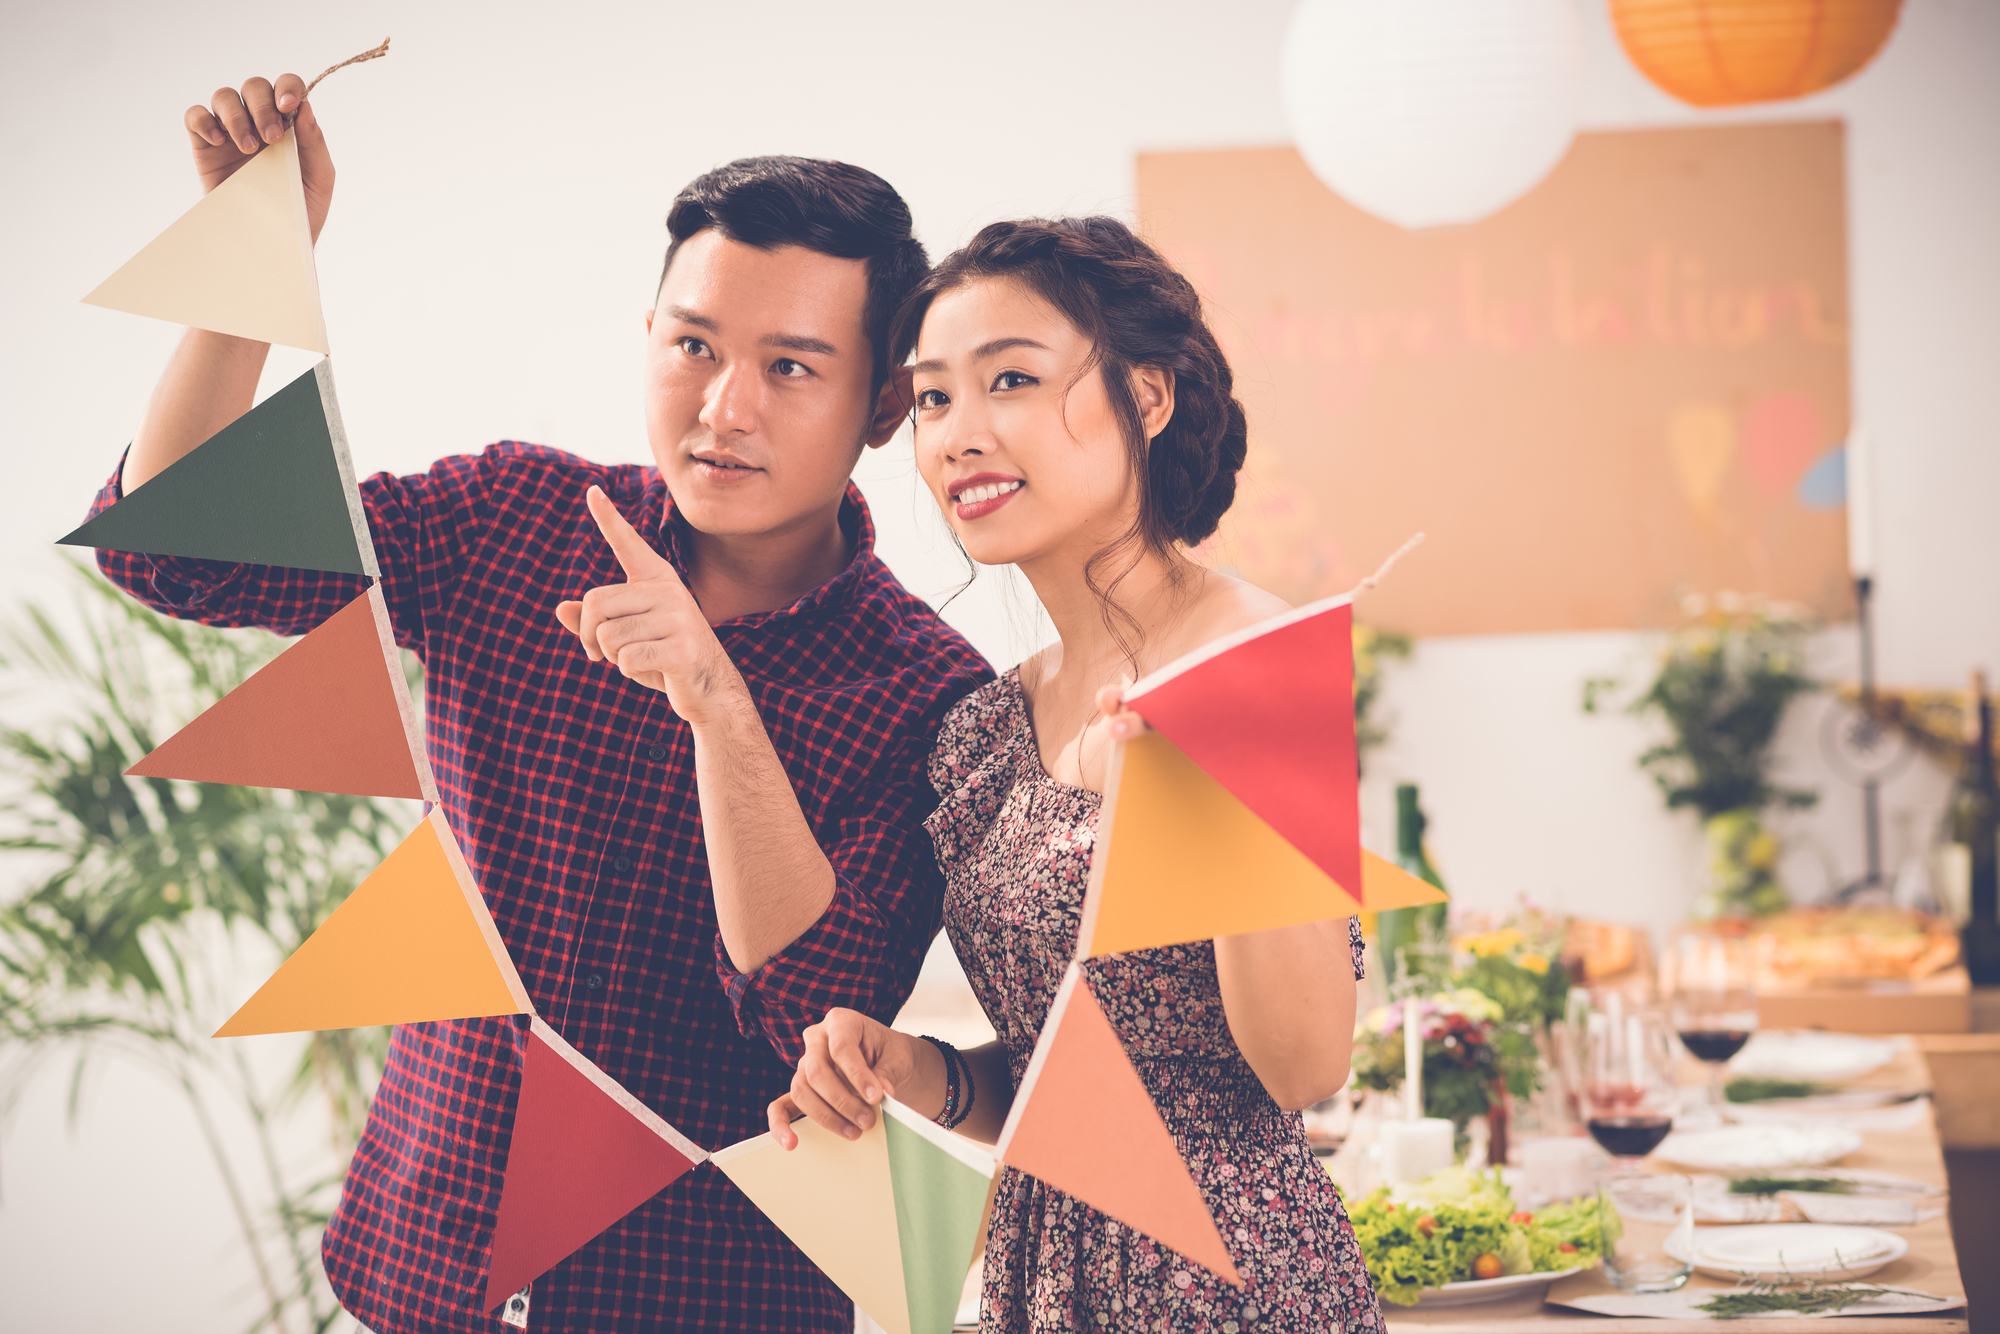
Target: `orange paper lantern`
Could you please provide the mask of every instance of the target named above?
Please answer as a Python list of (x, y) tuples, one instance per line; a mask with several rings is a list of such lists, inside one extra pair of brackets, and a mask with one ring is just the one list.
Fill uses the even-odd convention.
[(1884, 45), (1899, 16), (1902, 0), (1609, 0), (1618, 39), (1636, 66), (1656, 85), (1682, 101), (1705, 108), (1801, 97), (1839, 83), (1864, 67)]

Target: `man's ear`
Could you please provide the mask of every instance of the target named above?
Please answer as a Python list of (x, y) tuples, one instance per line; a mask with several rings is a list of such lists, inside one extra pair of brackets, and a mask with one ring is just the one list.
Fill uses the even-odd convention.
[(879, 448), (891, 440), (907, 418), (914, 404), (912, 368), (904, 367), (897, 370), (886, 380), (879, 394), (865, 443), (868, 448)]
[(1139, 366), (1132, 371), (1132, 390), (1141, 415), (1144, 434), (1149, 441), (1157, 437), (1171, 421), (1175, 404), (1175, 385), (1173, 372), (1159, 367)]

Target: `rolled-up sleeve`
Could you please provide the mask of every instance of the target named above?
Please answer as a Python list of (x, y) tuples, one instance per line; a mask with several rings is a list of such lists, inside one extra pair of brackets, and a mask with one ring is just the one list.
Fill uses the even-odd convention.
[(923, 821), (937, 800), (923, 774), (929, 743), (927, 734), (896, 748), (870, 801), (818, 833), (836, 878), (832, 899), (818, 920), (785, 948), (748, 974), (735, 970), (718, 933), (715, 946), (717, 970), (745, 1037), (763, 1037), (787, 1064), (795, 1064), (803, 1051), (802, 1031), (837, 1006), (858, 1010), (887, 1024), (906, 1002), (941, 919), (944, 883)]

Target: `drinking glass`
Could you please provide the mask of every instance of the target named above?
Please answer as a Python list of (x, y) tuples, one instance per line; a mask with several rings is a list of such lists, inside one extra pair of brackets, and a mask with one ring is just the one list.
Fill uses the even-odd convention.
[(1711, 1119), (1723, 1120), (1725, 1064), (1746, 1044), (1758, 1025), (1752, 955), (1747, 941), (1710, 936), (1688, 935), (1679, 939), (1672, 961), (1670, 1002), (1674, 1027), (1687, 1051), (1708, 1068), (1706, 1105)]
[(1672, 1046), (1663, 1014), (1630, 1008), (1616, 994), (1607, 997), (1604, 1007), (1589, 1015), (1585, 1034), (1583, 1102), (1587, 1128), (1594, 1139), (1626, 1169), (1636, 1168), (1637, 1161), (1653, 1151), (1671, 1131), (1677, 1095)]
[(1600, 1239), (1606, 1278), (1622, 1291), (1645, 1293), (1674, 1291), (1687, 1283), (1692, 1267), (1693, 1239), (1692, 1184), (1687, 1176), (1650, 1172), (1620, 1172), (1601, 1181), (1598, 1193)]

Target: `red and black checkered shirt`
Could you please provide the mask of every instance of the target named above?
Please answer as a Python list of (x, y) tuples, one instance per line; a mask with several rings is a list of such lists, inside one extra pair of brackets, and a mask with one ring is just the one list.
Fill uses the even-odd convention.
[[(803, 1027), (842, 1005), (889, 1020), (907, 996), (940, 919), (942, 884), (921, 822), (935, 802), (924, 764), (945, 710), (992, 674), (978, 654), (877, 559), (866, 504), (851, 486), (840, 515), (855, 552), (843, 573), (790, 606), (715, 627), (747, 683), (838, 885), (818, 923), (752, 975), (736, 974), (719, 942), (696, 790), (691, 735), (663, 695), (588, 659), (552, 614), (558, 601), (625, 577), (584, 506), (585, 488), (600, 484), (632, 524), (684, 572), (670, 497), (655, 468), (599, 465), (547, 448), (505, 442), (404, 478), (378, 474), (360, 487), (398, 640), (424, 660), (427, 744), (445, 809), (536, 1009), (565, 1037), (695, 1142), (712, 1150), (764, 1131), (766, 1103), (787, 1087)], [(373, 1331), (500, 1330), (480, 1308), (518, 1081), (526, 1020), (492, 1019), (401, 1025), (322, 1251), (341, 1303)], [(852, 1330), (852, 1304), (720, 1173), (706, 1164), (683, 1177), (532, 1285), (532, 1330)], [(305, 633), (360, 593), (365, 580), (325, 573), (100, 551), (100, 568), (150, 607), (205, 623)], [(115, 474), (92, 513), (119, 498)]]

